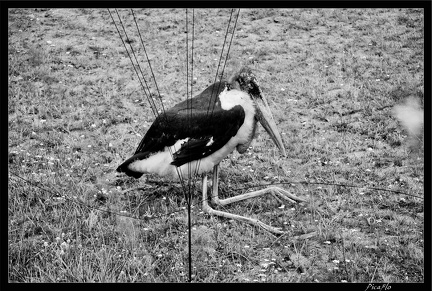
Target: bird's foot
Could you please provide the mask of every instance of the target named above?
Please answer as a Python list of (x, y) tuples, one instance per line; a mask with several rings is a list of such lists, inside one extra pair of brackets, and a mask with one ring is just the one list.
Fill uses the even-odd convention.
[(251, 192), (224, 199), (219, 199), (217, 195), (212, 195), (212, 202), (219, 206), (224, 206), (229, 204), (247, 199), (265, 195), (270, 194), (274, 196), (277, 200), (284, 204), (283, 200), (291, 203), (302, 202), (307, 202), (308, 200), (300, 198), (281, 188), (277, 187), (270, 187), (268, 188)]
[(296, 196), (292, 194), (286, 190), (278, 187), (271, 187), (266, 189), (264, 189), (269, 191), (276, 197), (281, 198), (287, 201), (292, 203), (303, 202), (308, 202), (308, 200)]
[(207, 203), (203, 203), (203, 210), (207, 213), (211, 215), (215, 215), (224, 217), (230, 219), (241, 221), (260, 227), (272, 233), (279, 234), (281, 234), (286, 233), (280, 229), (282, 228), (273, 227), (264, 223), (257, 219), (242, 216), (214, 209), (210, 207)]

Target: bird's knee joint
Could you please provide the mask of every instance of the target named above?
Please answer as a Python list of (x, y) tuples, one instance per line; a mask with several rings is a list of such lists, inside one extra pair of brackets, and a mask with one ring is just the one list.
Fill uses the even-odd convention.
[(219, 198), (214, 196), (215, 197), (211, 197), (213, 198), (211, 199), (213, 204), (217, 205), (218, 206), (222, 205), (221, 204), (221, 202)]
[(204, 206), (202, 207), (203, 211), (209, 214), (213, 214), (214, 210), (215, 209), (213, 209), (206, 203), (202, 205)]

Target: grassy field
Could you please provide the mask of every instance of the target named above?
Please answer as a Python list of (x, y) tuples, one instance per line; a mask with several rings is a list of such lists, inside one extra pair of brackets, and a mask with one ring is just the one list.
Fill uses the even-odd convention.
[[(295, 195), (310, 199), (310, 204), (283, 206), (271, 196), (249, 200), (227, 207), (227, 211), (255, 218), (287, 230), (285, 235), (275, 236), (257, 227), (204, 214), (201, 209), (200, 182), (193, 199), (192, 218), (193, 280), (199, 282), (424, 282), (424, 159), (423, 130), (415, 119), (421, 120), (424, 96), (423, 9), (244, 9), (240, 13), (225, 75), (243, 65), (249, 65), (256, 73), (282, 135), (289, 156), (283, 158), (262, 128), (251, 149), (243, 155), (235, 152), (221, 163), (220, 193), (223, 198), (252, 190), (247, 187), (265, 183), (279, 183)], [(188, 275), (187, 229), (186, 203), (180, 185), (149, 174), (138, 180), (114, 177), (115, 168), (132, 154), (154, 119), (152, 112), (107, 9), (11, 9), (9, 13), (8, 70), (8, 134), (9, 156), (8, 208), (9, 282), (186, 282)], [(186, 52), (185, 11), (180, 9), (136, 9), (135, 12), (165, 108), (186, 98)], [(228, 9), (195, 9), (194, 76), (194, 95), (213, 82), (230, 14)], [(130, 12), (120, 9), (129, 39), (143, 62), (144, 56)], [(295, 182), (302, 181), (357, 185), (353, 187)], [(397, 190), (414, 196), (370, 188)], [(148, 68), (142, 63), (146, 76), (150, 76)], [(314, 233), (306, 240), (300, 235)], [(124, 193), (135, 186), (143, 188)]]

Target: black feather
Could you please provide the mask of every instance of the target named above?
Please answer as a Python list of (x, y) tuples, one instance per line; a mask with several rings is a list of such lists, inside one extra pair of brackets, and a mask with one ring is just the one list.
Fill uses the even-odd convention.
[[(128, 169), (128, 165), (134, 161), (144, 159), (155, 153), (163, 151), (167, 147), (173, 146), (177, 141), (188, 138), (188, 141), (182, 144), (181, 148), (174, 154), (172, 164), (178, 167), (186, 163), (203, 158), (210, 155), (222, 147), (233, 137), (244, 122), (245, 112), (241, 106), (236, 106), (229, 110), (222, 110), (218, 96), (227, 86), (227, 82), (218, 82), (210, 86), (197, 96), (191, 99), (183, 101), (158, 116), (141, 141), (136, 150), (134, 155), (117, 168), (117, 172), (124, 172), (130, 176), (143, 175), (140, 173), (133, 173)], [(213, 143), (207, 146), (211, 139), (213, 139)]]

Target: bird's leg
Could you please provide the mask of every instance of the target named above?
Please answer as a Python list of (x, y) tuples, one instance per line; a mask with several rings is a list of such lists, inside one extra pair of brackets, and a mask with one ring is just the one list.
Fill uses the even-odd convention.
[(268, 188), (247, 193), (228, 198), (224, 199), (219, 199), (218, 194), (218, 184), (219, 172), (218, 165), (215, 165), (213, 170), (213, 174), (212, 197), (212, 202), (217, 205), (222, 206), (227, 205), (231, 203), (236, 202), (255, 197), (262, 196), (268, 194), (275, 196), (278, 200), (287, 201), (291, 203), (300, 202), (307, 202), (307, 200), (298, 197), (281, 188), (272, 186)]
[[(215, 165), (213, 171), (212, 191), (211, 198), (213, 203), (220, 206), (226, 205), (235, 202), (267, 194), (271, 194), (284, 200), (291, 202), (299, 201), (302, 202), (306, 202), (306, 200), (297, 197), (291, 194), (287, 191), (283, 189), (277, 187), (273, 187), (248, 193), (225, 199), (219, 199), (218, 194), (218, 184), (219, 172), (218, 165)], [(208, 213), (212, 215), (216, 215), (232, 219), (243, 221), (263, 228), (271, 232), (279, 234), (284, 233), (279, 228), (273, 227), (266, 224), (256, 219), (241, 216), (217, 210), (215, 210), (208, 205), (207, 188), (207, 176), (203, 174), (203, 210)]]
[(219, 173), (219, 169), (218, 164), (214, 166), (213, 171), (212, 190), (211, 198), (212, 202), (213, 203), (217, 205), (221, 205), (220, 200), (218, 196), (218, 185)]
[(207, 175), (204, 174), (202, 178), (203, 190), (203, 211), (211, 215), (215, 215), (224, 217), (229, 219), (233, 219), (243, 221), (263, 228), (271, 232), (279, 234), (285, 233), (282, 231), (278, 228), (267, 225), (260, 221), (256, 219), (241, 216), (222, 211), (216, 210), (210, 207), (207, 200), (208, 199), (207, 194)]

